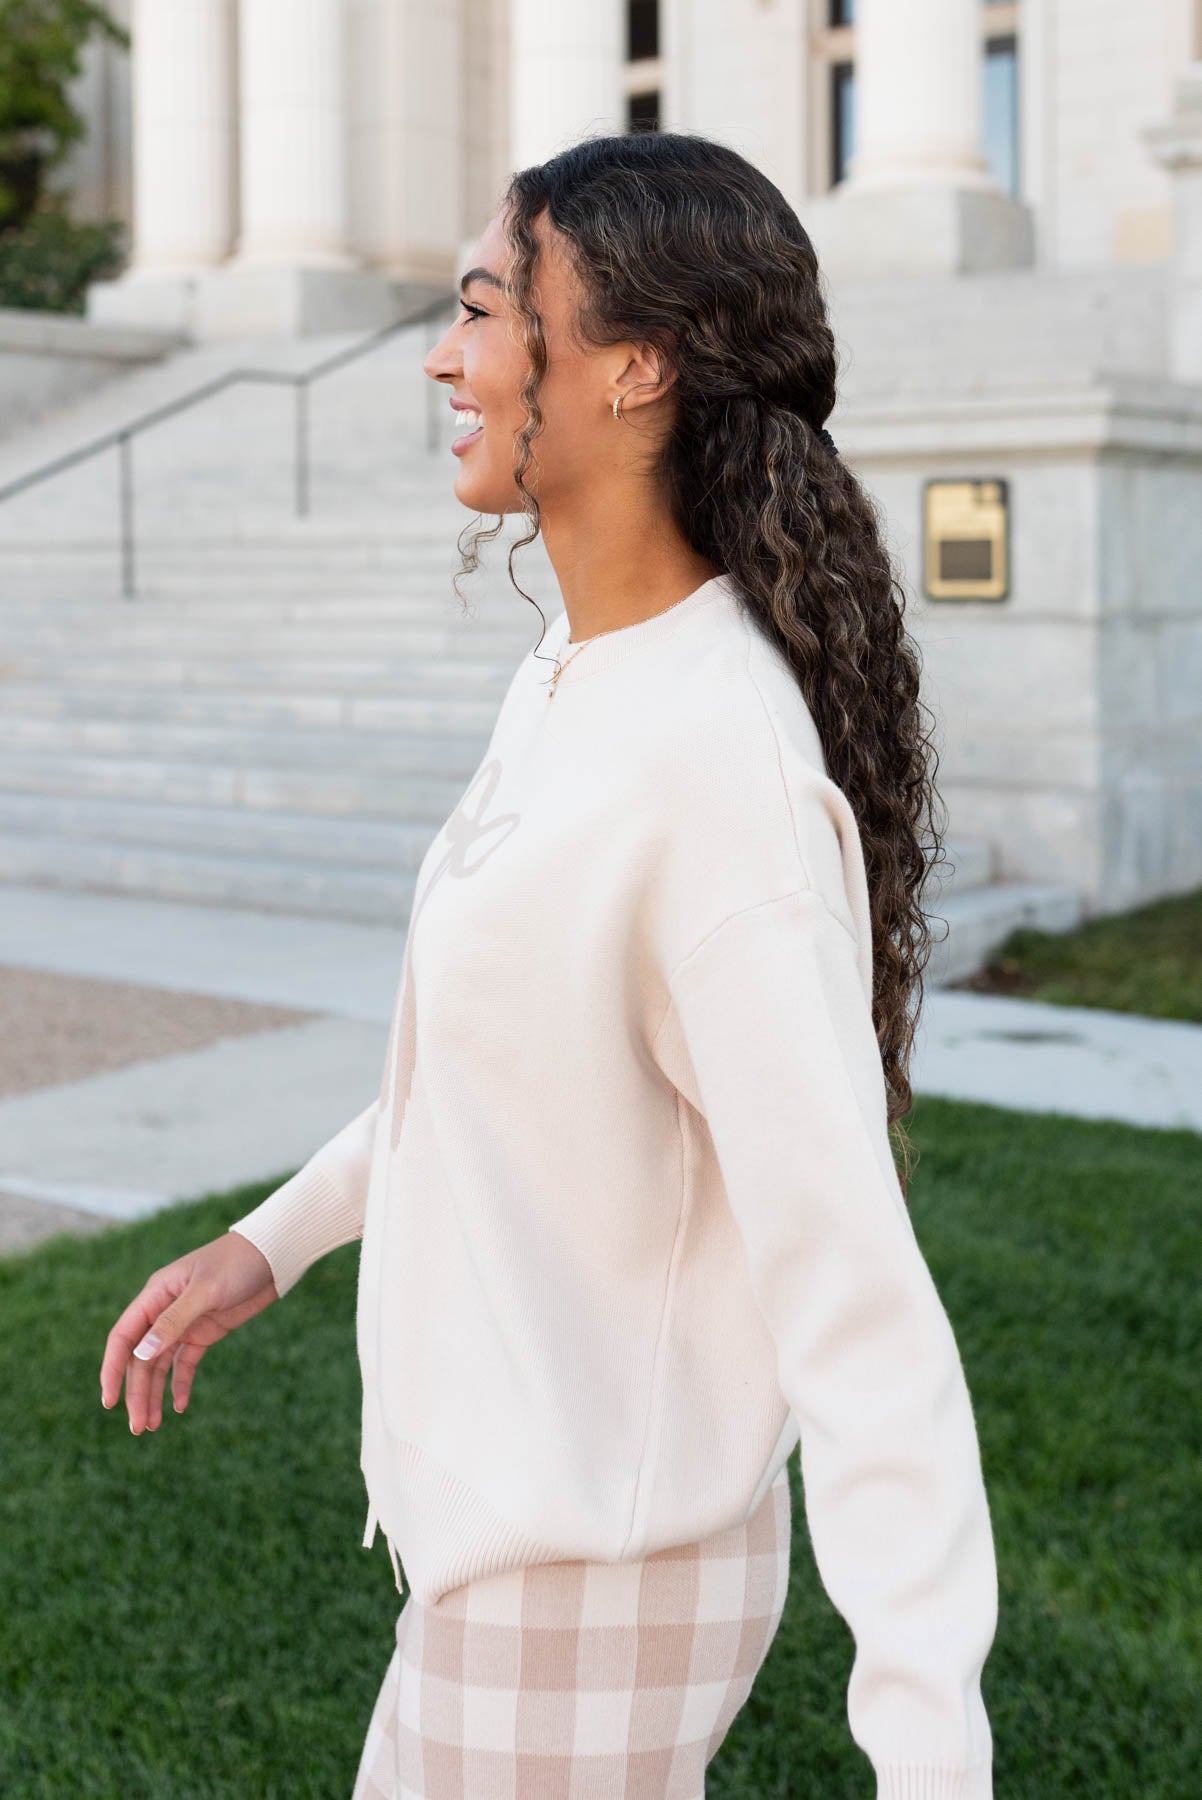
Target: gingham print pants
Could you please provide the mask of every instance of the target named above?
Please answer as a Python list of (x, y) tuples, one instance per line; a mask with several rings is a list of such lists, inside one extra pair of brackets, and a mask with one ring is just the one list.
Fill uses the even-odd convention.
[(621, 1565), (581, 1560), (534, 1565), (473, 1580), (425, 1606), (408, 1593), (396, 1622), (396, 1642), (370, 1720), (351, 1800), (704, 1800), (704, 1773), (753, 1687), (782, 1617), (789, 1578), (791, 1504), (786, 1465), (746, 1524)]

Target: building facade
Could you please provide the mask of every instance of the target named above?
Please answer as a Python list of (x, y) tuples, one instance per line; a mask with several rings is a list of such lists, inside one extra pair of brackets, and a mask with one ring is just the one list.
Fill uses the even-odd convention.
[(299, 266), (375, 271), (419, 285), (449, 280), (461, 245), (483, 228), (507, 172), (591, 130), (697, 129), (734, 144), (771, 174), (800, 212), (857, 174), (856, 155), (894, 167), (910, 152), (903, 121), (889, 115), (890, 95), (906, 95), (961, 140), (923, 147), (986, 178), (1030, 211), (1035, 265), (1060, 270), (1167, 260), (1173, 243), (1170, 179), (1141, 142), (1140, 129), (1165, 117), (1178, 75), (1202, 53), (1199, 0), (901, 0), (456, 0), (113, 0), (109, 10), (133, 29), (132, 58), (106, 44), (93, 50), (79, 88), (91, 130), (61, 174), (85, 216), (119, 212), (134, 225), (134, 269), (144, 276), (291, 259)]
[[(130, 270), (91, 291), (93, 317), (180, 328), (199, 338), (370, 327), (454, 283), (464, 251), (494, 210), (507, 173), (594, 131), (694, 129), (731, 143), (773, 176), (812, 234), (829, 282), (843, 365), (834, 436), (883, 509), (910, 590), (942, 731), (942, 784), (956, 832), (988, 842), (999, 880), (1059, 883), (1092, 911), (1118, 908), (1202, 882), (1202, 60), (1200, 0), (717, 0), (171, 0), (132, 0), (133, 66), (100, 50), (84, 79), (100, 128), (64, 176), (95, 211), (127, 210), (134, 232)], [(956, 510), (979, 505), (992, 535), (955, 526)]]

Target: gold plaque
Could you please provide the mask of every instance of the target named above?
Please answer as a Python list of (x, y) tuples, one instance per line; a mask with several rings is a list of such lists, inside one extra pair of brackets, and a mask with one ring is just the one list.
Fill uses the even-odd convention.
[(1008, 483), (1002, 478), (974, 480), (930, 479), (924, 485), (924, 590), (927, 598), (937, 600), (1002, 600), (1009, 595), (1009, 510)]

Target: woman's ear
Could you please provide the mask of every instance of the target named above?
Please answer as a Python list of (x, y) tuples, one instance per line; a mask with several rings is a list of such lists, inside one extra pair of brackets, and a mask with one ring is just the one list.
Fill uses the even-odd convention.
[(615, 379), (613, 394), (621, 393), (625, 396), (622, 406), (623, 416), (634, 406), (648, 404), (665, 397), (675, 382), (675, 371), (661, 352), (651, 345), (624, 345), (627, 357)]

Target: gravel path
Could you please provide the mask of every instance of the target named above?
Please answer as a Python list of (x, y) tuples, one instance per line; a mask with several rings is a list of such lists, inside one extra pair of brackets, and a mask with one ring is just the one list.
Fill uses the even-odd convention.
[(257, 1004), (208, 995), (175, 992), (121, 982), (0, 966), (0, 1098), (23, 1093), (236, 1037), (298, 1023), (319, 1015), (276, 1005)]
[[(18, 1095), (176, 1053), (301, 1022), (321, 1015), (291, 1008), (153, 988), (122, 982), (0, 966), (0, 1098)], [(95, 1213), (0, 1191), (0, 1255), (22, 1250), (57, 1232), (88, 1233), (106, 1229), (113, 1221)]]
[(61, 1231), (80, 1236), (108, 1228), (115, 1222), (99, 1214), (13, 1195), (0, 1191), (0, 1255), (19, 1252)]

